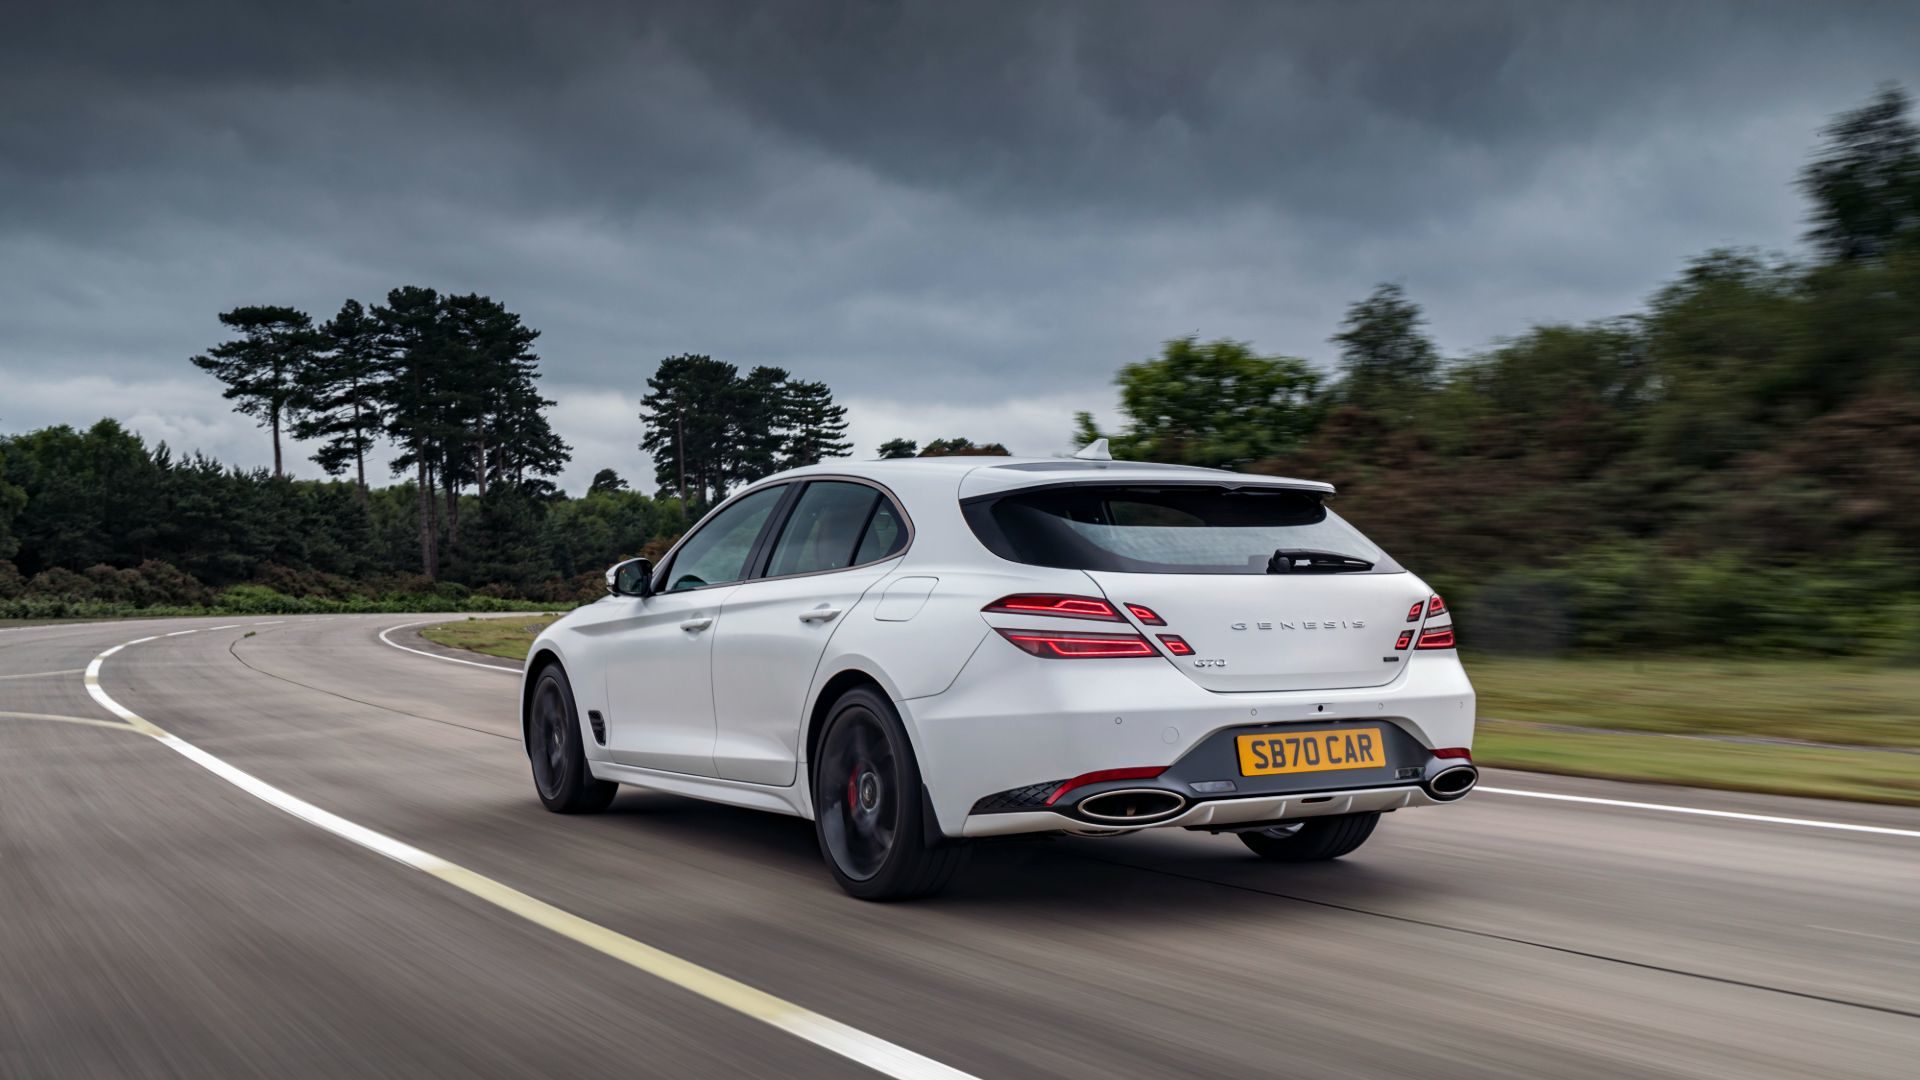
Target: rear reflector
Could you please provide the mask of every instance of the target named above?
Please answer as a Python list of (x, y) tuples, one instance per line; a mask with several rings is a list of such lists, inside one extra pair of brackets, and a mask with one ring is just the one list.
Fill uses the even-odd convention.
[(1431, 751), (1436, 758), (1449, 759), (1463, 759), (1471, 762), (1471, 756), (1469, 748), (1459, 747), (1451, 748), (1438, 748)]
[(1119, 780), (1142, 780), (1156, 778), (1166, 770), (1166, 766), (1107, 769), (1083, 774), (1066, 781), (1052, 792), (1045, 805), (1052, 806), (1062, 797), (1075, 789), (1097, 783)]
[(1122, 658), (1153, 657), (1158, 655), (1146, 638), (1136, 634), (1067, 633), (1041, 630), (1021, 630), (996, 628), (1002, 636), (1029, 654), (1046, 658)]
[(1165, 621), (1150, 608), (1143, 605), (1129, 603), (1125, 605), (1130, 613), (1144, 624), (1158, 626), (1165, 625)]
[(1451, 626), (1426, 630), (1420, 635), (1416, 648), (1421, 650), (1432, 649), (1451, 649), (1456, 647), (1454, 631)]
[(1157, 636), (1171, 655), (1182, 657), (1193, 655), (1195, 650), (1178, 635), (1168, 634), (1162, 634)]
[(1111, 604), (1101, 598), (1069, 595), (1039, 594), (1015, 594), (1000, 599), (981, 609), (987, 612), (1040, 615), (1119, 622), (1121, 617)]

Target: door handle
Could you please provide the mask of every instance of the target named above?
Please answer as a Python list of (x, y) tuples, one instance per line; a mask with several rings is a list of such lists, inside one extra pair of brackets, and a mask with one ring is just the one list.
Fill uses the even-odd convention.
[(703, 630), (710, 626), (714, 620), (710, 617), (700, 616), (681, 621), (679, 625), (684, 631), (695, 632)]
[(803, 622), (826, 622), (835, 618), (841, 613), (841, 609), (830, 607), (819, 607), (799, 613), (798, 618)]

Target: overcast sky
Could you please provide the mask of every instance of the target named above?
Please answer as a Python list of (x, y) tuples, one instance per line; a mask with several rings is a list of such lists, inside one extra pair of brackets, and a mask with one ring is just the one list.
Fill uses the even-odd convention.
[(0, 40), (0, 432), (119, 416), (150, 439), (253, 466), (270, 462), (269, 440), (187, 358), (223, 337), (215, 313), (245, 303), (293, 304), (324, 319), (348, 296), (373, 302), (400, 283), (494, 295), (537, 327), (556, 428), (576, 449), (569, 490), (609, 464), (651, 491), (636, 415), (645, 380), (661, 357), (687, 350), (827, 381), (847, 406), (861, 457), (885, 438), (963, 435), (1041, 454), (1066, 448), (1075, 408), (1113, 416), (1113, 371), (1179, 334), (1235, 338), (1325, 364), (1342, 309), (1383, 279), (1403, 283), (1451, 356), (1541, 323), (1630, 313), (1689, 256), (1721, 244), (1793, 252), (1804, 223), (1792, 182), (1825, 120), (1892, 78), (1920, 90), (1920, 4), (1708, 2), (973, 3), (510, 3), (335, 0), (96, 4), (77, 1), (10, 13)]

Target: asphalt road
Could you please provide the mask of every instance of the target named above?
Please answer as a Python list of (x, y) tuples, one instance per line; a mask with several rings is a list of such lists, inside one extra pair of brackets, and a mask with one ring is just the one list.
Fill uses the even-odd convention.
[[(862, 905), (831, 885), (805, 823), (635, 791), (601, 817), (561, 818), (539, 808), (515, 734), (514, 675), (389, 648), (377, 633), (418, 616), (156, 621), (0, 631), (0, 1076), (875, 1076), (832, 1051), (293, 816), (121, 722), (89, 693), (81, 672), (107, 648), (156, 634), (103, 660), (98, 685), (108, 699), (267, 784), (599, 926), (976, 1077), (1912, 1077), (1920, 1060), (1920, 838), (1486, 793), (1455, 806), (1397, 813), (1348, 861), (1301, 868), (1261, 865), (1231, 838), (1181, 834), (985, 845), (948, 895), (912, 905)], [(1920, 811), (1505, 775), (1487, 781), (1505, 788), (1920, 831)]]

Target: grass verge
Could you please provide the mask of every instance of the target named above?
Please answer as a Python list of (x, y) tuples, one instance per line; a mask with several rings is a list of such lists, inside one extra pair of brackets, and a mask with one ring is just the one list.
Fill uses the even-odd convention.
[(1920, 805), (1920, 755), (1887, 750), (1858, 750), (1748, 743), (1686, 736), (1551, 730), (1494, 719), (1481, 721), (1475, 737), (1474, 758), (1478, 764), (1538, 772), (1787, 795)]
[(557, 613), (522, 617), (469, 618), (465, 620), (436, 624), (421, 629), (420, 636), (438, 644), (516, 660), (524, 660), (532, 643), (541, 631), (558, 618)]

